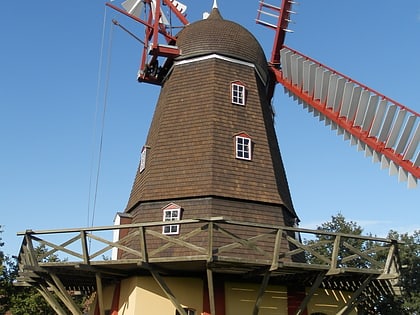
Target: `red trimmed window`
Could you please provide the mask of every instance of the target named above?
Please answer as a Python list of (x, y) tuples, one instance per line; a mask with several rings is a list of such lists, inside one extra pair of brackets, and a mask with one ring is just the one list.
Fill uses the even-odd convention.
[[(166, 222), (177, 221), (181, 220), (181, 208), (175, 204), (171, 204), (169, 205), (163, 209), (163, 221)], [(169, 235), (175, 235), (179, 234), (180, 228), (179, 224), (168, 224), (170, 225), (166, 225), (162, 226), (162, 234)]]
[(246, 93), (245, 86), (240, 82), (233, 82), (231, 85), (231, 100), (232, 104), (243, 105), (245, 105), (245, 101), (246, 101), (245, 97)]
[(241, 134), (235, 136), (235, 155), (237, 159), (251, 160), (252, 154), (252, 141), (250, 137), (246, 134), (245, 133), (241, 133)]

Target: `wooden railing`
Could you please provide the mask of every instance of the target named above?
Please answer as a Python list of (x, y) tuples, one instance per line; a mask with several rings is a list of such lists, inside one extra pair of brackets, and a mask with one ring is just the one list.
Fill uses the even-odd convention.
[[(168, 222), (160, 222), (84, 228), (35, 231), (29, 230), (18, 233), (23, 239), (19, 257), (20, 271), (44, 266), (78, 264), (92, 265), (101, 264), (118, 264), (136, 262), (139, 266), (143, 263), (166, 263), (188, 261), (204, 261), (216, 264), (220, 262), (253, 266), (265, 266), (272, 271), (280, 270), (286, 268), (314, 269), (323, 270), (329, 275), (348, 272), (353, 273), (362, 272), (376, 275), (380, 278), (389, 279), (398, 277), (398, 262), (397, 241), (381, 238), (288, 227), (227, 220), (221, 217), (203, 219), (174, 221), (170, 224), (179, 224), (180, 235), (162, 235), (162, 227)], [(113, 240), (113, 232), (124, 230), (129, 233), (117, 240)]]

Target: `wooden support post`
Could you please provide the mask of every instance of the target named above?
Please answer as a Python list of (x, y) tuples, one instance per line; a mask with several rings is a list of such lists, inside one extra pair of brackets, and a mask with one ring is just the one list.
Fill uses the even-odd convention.
[(86, 239), (86, 231), (82, 230), (81, 232), (80, 230), (80, 236), (82, 247), (83, 256), (83, 260), (85, 264), (90, 264), (89, 253), (87, 244)]
[(340, 235), (337, 235), (334, 241), (333, 250), (331, 256), (331, 262), (330, 269), (327, 274), (328, 275), (334, 275), (339, 273), (340, 271), (338, 267), (338, 257), (341, 239)]
[(158, 272), (157, 272), (152, 269), (150, 269), (150, 271), (153, 277), (163, 291), (178, 311), (181, 315), (187, 315), (186, 311), (185, 311), (172, 292)]
[(350, 314), (350, 313), (355, 306), (355, 303), (354, 303), (359, 296), (363, 291), (369, 284), (370, 283), (373, 276), (374, 275), (372, 275), (367, 278), (357, 290), (353, 293), (351, 297), (347, 303), (337, 314), (338, 315), (346, 315)]
[(209, 222), (208, 225), (208, 238), (207, 261), (208, 263), (213, 261), (213, 247), (214, 229), (214, 222)]
[(79, 308), (74, 301), (67, 291), (59, 278), (55, 274), (51, 273), (50, 274), (51, 278), (54, 282), (55, 286), (52, 286), (55, 291), (57, 295), (60, 299), (66, 306), (71, 312), (74, 315), (82, 315), (82, 313)]
[(100, 273), (96, 273), (95, 275), (96, 279), (96, 285), (97, 289), (98, 301), (99, 314), (101, 315), (105, 315), (104, 302), (103, 290), (101, 274)]
[(283, 231), (282, 229), (278, 229), (276, 235), (275, 243), (273, 252), (272, 263), (270, 268), (270, 272), (271, 271), (278, 269), (279, 263), (279, 256), (282, 238)]
[(272, 272), (271, 271), (267, 271), (264, 275), (263, 280), (262, 282), (259, 290), (257, 296), (253, 311), (253, 315), (258, 315), (259, 311), (259, 307), (262, 301), (262, 298), (268, 285), (270, 277)]
[(140, 240), (141, 254), (141, 258), (143, 262), (148, 263), (148, 255), (146, 241), (145, 228), (146, 227), (142, 226), (140, 227), (139, 228)]
[(25, 237), (26, 245), (28, 257), (27, 257), (29, 262), (30, 262), (33, 267), (38, 267), (38, 259), (33, 246), (32, 239), (29, 234), (26, 234)]
[(216, 315), (215, 300), (214, 284), (213, 279), (213, 274), (211, 269), (207, 268), (207, 275), (208, 291), (209, 297), (210, 311), (212, 315)]
[(41, 284), (37, 287), (36, 288), (38, 291), (43, 297), (47, 302), (54, 310), (58, 315), (67, 315), (66, 311), (64, 310), (55, 298), (49, 291), (48, 288)]
[(302, 314), (307, 307), (308, 304), (315, 292), (319, 287), (321, 284), (324, 278), (325, 274), (325, 272), (320, 272), (311, 287), (309, 291), (306, 295), (298, 309), (296, 313), (296, 315), (298, 315)]

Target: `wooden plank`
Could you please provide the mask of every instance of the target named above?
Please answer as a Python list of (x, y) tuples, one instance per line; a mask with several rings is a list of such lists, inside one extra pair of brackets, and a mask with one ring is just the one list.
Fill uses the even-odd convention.
[(353, 309), (355, 307), (354, 303), (359, 296), (363, 291), (369, 284), (371, 282), (372, 276), (369, 276), (360, 286), (352, 295), (348, 302), (347, 303), (337, 314), (338, 315), (345, 315), (350, 314), (350, 313)]
[(53, 273), (50, 272), (49, 274), (54, 283), (49, 282), (47, 281), (53, 289), (56, 294), (60, 299), (63, 302), (73, 315), (82, 315), (82, 313), (69, 294), (62, 283), (58, 276)]
[(317, 276), (316, 280), (315, 280), (310, 289), (301, 303), (297, 312), (296, 311), (296, 315), (301, 315), (306, 309), (309, 302), (321, 284), (325, 276), (325, 272), (320, 272)]
[(96, 285), (97, 289), (98, 299), (99, 315), (105, 315), (104, 302), (104, 298), (102, 282), (101, 274), (100, 273), (96, 273), (95, 275), (96, 281)]
[(36, 288), (38, 291), (58, 315), (67, 315), (67, 313), (61, 306), (55, 298), (50, 292), (47, 287), (46, 287), (42, 284), (40, 284), (38, 288), (37, 286)]
[[(148, 234), (154, 236), (158, 238), (166, 241), (170, 243), (176, 244), (186, 248), (188, 248), (203, 254), (207, 254), (207, 250), (204, 248), (184, 241), (180, 238), (177, 239), (172, 237), (169, 237), (158, 232), (157, 232), (150, 230), (146, 230), (146, 234)], [(152, 257), (152, 253), (149, 253), (149, 257)], [(156, 251), (152, 252), (155, 254)]]
[(181, 315), (187, 315), (186, 311), (185, 311), (181, 305), (177, 300), (175, 296), (167, 285), (164, 280), (160, 275), (159, 273), (152, 269), (150, 269), (150, 271), (153, 277), (157, 283), (172, 303)]
[(273, 252), (272, 263), (270, 269), (270, 271), (274, 270), (278, 268), (279, 256), (280, 252), (281, 244), (282, 239), (283, 231), (284, 230), (280, 229), (278, 230), (277, 230), (275, 242)]
[(256, 300), (253, 311), (253, 315), (258, 315), (259, 311), (259, 308), (261, 304), (263, 296), (268, 285), (271, 274), (271, 271), (267, 271), (264, 275), (261, 285), (257, 294)]
[(208, 288), (209, 298), (210, 310), (211, 314), (216, 314), (215, 299), (214, 289), (213, 274), (211, 269), (207, 268), (206, 273), (207, 271), (207, 278)]

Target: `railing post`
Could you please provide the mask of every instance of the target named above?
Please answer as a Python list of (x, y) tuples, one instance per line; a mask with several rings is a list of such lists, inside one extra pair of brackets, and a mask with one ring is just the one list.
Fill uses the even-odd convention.
[(214, 229), (214, 222), (210, 221), (208, 224), (208, 246), (207, 261), (208, 263), (212, 261), (213, 259), (213, 247)]
[(147, 249), (145, 228), (144, 226), (140, 226), (139, 228), (140, 240), (140, 246), (142, 257), (142, 261), (147, 263), (148, 261), (148, 254)]
[(80, 236), (82, 247), (83, 256), (83, 260), (85, 264), (90, 264), (89, 254), (88, 249), (86, 237), (86, 231), (82, 230), (80, 232)]
[(338, 256), (340, 247), (341, 237), (340, 235), (337, 235), (334, 241), (331, 259), (331, 265), (328, 274), (332, 274), (337, 272), (336, 271), (338, 270)]

